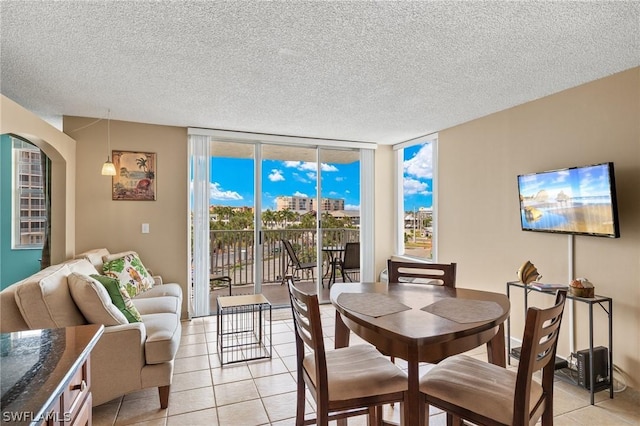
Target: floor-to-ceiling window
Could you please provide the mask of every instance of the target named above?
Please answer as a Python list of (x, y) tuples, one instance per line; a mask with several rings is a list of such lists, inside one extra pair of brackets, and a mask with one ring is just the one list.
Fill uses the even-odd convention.
[(416, 258), (422, 260), (435, 260), (436, 252), (436, 196), (435, 161), (437, 149), (437, 135), (431, 135), (417, 139), (395, 146), (398, 168), (399, 182), (397, 202), (397, 235), (396, 254)]
[[(208, 233), (209, 243), (207, 256), (193, 256), (209, 263), (208, 277), (229, 276), (232, 282), (231, 291), (225, 281), (205, 282), (215, 294), (243, 294), (255, 292), (268, 293), (276, 285), (286, 297), (286, 287), (281, 285), (286, 274), (293, 275), (297, 284), (318, 293), (323, 301), (327, 301), (332, 264), (323, 248), (326, 242), (336, 245), (343, 245), (348, 241), (360, 241), (360, 186), (362, 171), (360, 165), (361, 150), (357, 143), (341, 147), (321, 146), (300, 138), (248, 136), (232, 132), (204, 131), (209, 136), (210, 174), (206, 196), (209, 207), (208, 227), (201, 226), (194, 233)], [(285, 240), (291, 243), (296, 260), (304, 265), (314, 261), (316, 266), (301, 268), (294, 262), (284, 246)], [(209, 306), (215, 306), (215, 298), (210, 296)], [(283, 303), (289, 299), (280, 299), (274, 293), (274, 298)], [(207, 277), (203, 272), (200, 281), (204, 282)], [(333, 274), (334, 279), (341, 281), (341, 276)], [(368, 148), (373, 148), (372, 144), (363, 144)], [(194, 134), (203, 129), (193, 129)]]

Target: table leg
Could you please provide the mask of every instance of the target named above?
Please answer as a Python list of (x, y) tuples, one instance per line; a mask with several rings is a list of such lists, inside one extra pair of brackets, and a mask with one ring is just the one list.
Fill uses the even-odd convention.
[(505, 337), (504, 322), (498, 326), (498, 331), (494, 337), (487, 343), (487, 351), (488, 361), (493, 364), (503, 367), (506, 367), (505, 344)]
[(335, 313), (335, 334), (334, 338), (335, 342), (335, 347), (336, 349), (350, 346), (349, 343), (350, 330), (344, 323), (340, 314), (337, 310)]
[(425, 411), (424, 407), (421, 407), (421, 401), (419, 387), (419, 364), (416, 352), (410, 351), (408, 362), (408, 387), (407, 400), (404, 406), (405, 413), (404, 414), (406, 425), (410, 426), (415, 425), (415, 426), (424, 424), (425, 418)]

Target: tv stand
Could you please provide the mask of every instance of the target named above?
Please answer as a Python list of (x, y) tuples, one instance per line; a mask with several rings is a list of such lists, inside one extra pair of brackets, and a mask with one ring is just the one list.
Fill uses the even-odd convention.
[[(574, 296), (567, 292), (567, 300), (574, 301), (587, 304), (589, 312), (589, 346), (585, 353), (588, 353), (587, 375), (589, 379), (589, 383), (584, 382), (584, 387), (589, 390), (590, 396), (590, 403), (594, 406), (594, 394), (603, 390), (608, 389), (610, 398), (613, 398), (613, 342), (612, 333), (613, 323), (612, 300), (610, 297), (596, 296), (592, 298), (585, 298)], [(593, 314), (593, 305), (599, 305), (607, 315), (608, 319), (608, 366), (607, 377), (605, 381), (601, 383), (595, 383), (594, 352), (593, 331), (594, 327)], [(512, 287), (523, 289), (524, 311), (528, 310), (528, 296), (531, 291), (554, 296), (556, 291), (542, 291), (526, 285), (520, 282), (507, 282), (506, 290), (509, 300)], [(511, 331), (510, 316), (507, 319), (507, 360), (510, 366), (511, 358), (518, 359), (518, 348), (511, 348)], [(568, 361), (556, 357), (556, 369), (565, 368)]]

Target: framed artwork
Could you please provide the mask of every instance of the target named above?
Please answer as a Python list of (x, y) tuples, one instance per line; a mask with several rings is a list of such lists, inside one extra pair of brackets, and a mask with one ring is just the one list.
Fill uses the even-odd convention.
[(139, 152), (129, 151), (114, 151), (112, 153), (113, 162), (116, 169), (116, 174), (112, 179), (112, 200), (143, 201), (156, 201), (156, 180), (157, 176), (156, 165), (156, 153)]

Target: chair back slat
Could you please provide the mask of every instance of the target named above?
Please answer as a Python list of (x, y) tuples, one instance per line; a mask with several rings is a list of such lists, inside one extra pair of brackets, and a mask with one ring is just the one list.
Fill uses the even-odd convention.
[(438, 285), (455, 288), (456, 276), (456, 263), (446, 264), (425, 263), (393, 261), (389, 259), (387, 264), (389, 283), (396, 283), (403, 282)]
[(290, 241), (285, 239), (281, 240), (290, 258), (292, 263), (295, 267), (299, 267), (300, 266), (300, 262)]
[[(544, 403), (553, 399), (553, 383), (557, 343), (566, 297), (566, 290), (559, 290), (556, 294), (555, 304), (551, 307), (546, 309), (531, 307), (527, 311), (521, 354), (518, 367), (514, 403), (514, 424), (529, 424), (529, 416), (539, 410), (545, 410)], [(533, 373), (543, 369), (542, 378), (543, 395), (532, 408), (530, 402), (531, 382), (533, 378)]]

